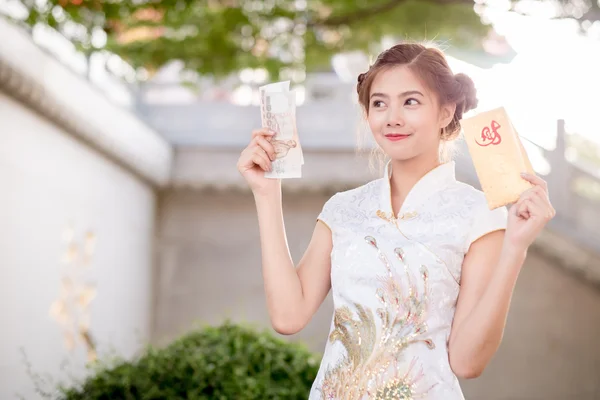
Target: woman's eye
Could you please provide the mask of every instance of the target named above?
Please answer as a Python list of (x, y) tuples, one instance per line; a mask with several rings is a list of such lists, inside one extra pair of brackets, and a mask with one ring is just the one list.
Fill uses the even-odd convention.
[(384, 105), (383, 101), (379, 100), (375, 100), (374, 102), (373, 100), (372, 106), (376, 108), (381, 107)]
[(405, 104), (411, 106), (420, 104), (420, 102), (416, 99), (414, 98), (410, 98), (406, 100)]

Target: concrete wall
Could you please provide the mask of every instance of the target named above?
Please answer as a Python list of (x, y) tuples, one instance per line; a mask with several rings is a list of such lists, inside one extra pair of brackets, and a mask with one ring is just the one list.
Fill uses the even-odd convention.
[(19, 350), (23, 348), (35, 371), (61, 377), (60, 364), (66, 359), (77, 376), (86, 357), (84, 347), (79, 343), (72, 354), (66, 351), (60, 326), (48, 315), (51, 305), (59, 296), (64, 270), (60, 262), (67, 246), (62, 237), (65, 228), (72, 223), (76, 240), (80, 241), (89, 229), (96, 235), (96, 245), (91, 265), (84, 273), (84, 279), (97, 286), (97, 295), (90, 305), (91, 331), (101, 352), (113, 348), (125, 356), (132, 355), (148, 337), (151, 321), (151, 255), (153, 240), (155, 193), (151, 187), (107, 158), (0, 92), (0, 252), (0, 399), (14, 399), (17, 392), (29, 399), (36, 398)]
[[(154, 340), (159, 343), (190, 329), (195, 321), (218, 323), (227, 318), (255, 323), (259, 326), (268, 326), (261, 271), (258, 228), (252, 195), (232, 192), (205, 194), (181, 190), (167, 192), (161, 196), (159, 207), (158, 279), (161, 284), (155, 300), (157, 304)], [(566, 273), (532, 251), (518, 281), (503, 343), (498, 353), (481, 378), (463, 383), (466, 399), (497, 400), (573, 399), (583, 400), (600, 398), (600, 347), (596, 344), (600, 333), (600, 291)], [(308, 243), (317, 215), (326, 199), (325, 195), (309, 195), (295, 194), (284, 197), (284, 213), (292, 255), (297, 263)], [(305, 330), (289, 339), (305, 341), (314, 351), (322, 352), (328, 332), (332, 309), (329, 297)]]

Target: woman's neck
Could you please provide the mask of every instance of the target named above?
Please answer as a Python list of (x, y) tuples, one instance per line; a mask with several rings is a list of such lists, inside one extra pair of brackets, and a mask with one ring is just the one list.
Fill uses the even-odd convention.
[(393, 210), (395, 215), (397, 215), (410, 191), (421, 178), (429, 172), (442, 164), (438, 157), (426, 157), (422, 156), (413, 158), (408, 160), (392, 160), (390, 165), (392, 172), (392, 176), (390, 180), (391, 194)]

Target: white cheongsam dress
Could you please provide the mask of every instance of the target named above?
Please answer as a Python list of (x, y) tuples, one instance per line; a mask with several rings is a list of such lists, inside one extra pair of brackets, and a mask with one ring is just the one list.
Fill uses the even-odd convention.
[(450, 400), (464, 399), (458, 380), (450, 367), (447, 346), (460, 287), (461, 267), (464, 257), (472, 242), (485, 234), (506, 228), (507, 212), (505, 207), (490, 211), (482, 192), (455, 179), (455, 162), (440, 165), (424, 176), (409, 193), (397, 216), (392, 211), (389, 164), (383, 177), (358, 188), (336, 194), (328, 200), (318, 218), (331, 229), (333, 240), (331, 259), (331, 277), (334, 311), (328, 340), (318, 374), (310, 393), (309, 400), (328, 399), (350, 400), (367, 399), (417, 399)]

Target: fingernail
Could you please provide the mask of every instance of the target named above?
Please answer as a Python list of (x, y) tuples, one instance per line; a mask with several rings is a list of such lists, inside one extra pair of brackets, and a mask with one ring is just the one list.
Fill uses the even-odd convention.
[(520, 175), (524, 177), (528, 176), (528, 173), (522, 172)]

